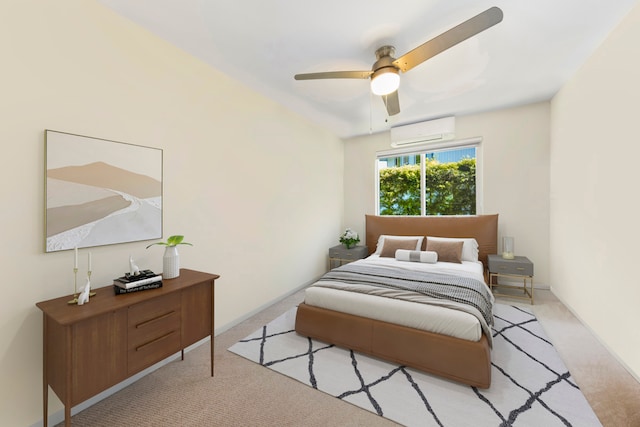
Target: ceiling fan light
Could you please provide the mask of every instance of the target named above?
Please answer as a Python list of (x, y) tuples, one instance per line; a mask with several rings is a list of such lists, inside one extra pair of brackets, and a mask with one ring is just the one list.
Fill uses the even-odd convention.
[(374, 94), (382, 96), (390, 94), (399, 89), (400, 77), (396, 69), (392, 68), (385, 68), (375, 72), (372, 77), (371, 82), (371, 89)]

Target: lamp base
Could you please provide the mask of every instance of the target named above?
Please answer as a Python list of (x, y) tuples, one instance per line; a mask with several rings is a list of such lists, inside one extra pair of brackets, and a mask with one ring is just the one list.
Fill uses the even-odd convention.
[(503, 252), (502, 254), (502, 258), (505, 259), (510, 259), (508, 260), (514, 259), (514, 254), (511, 252)]

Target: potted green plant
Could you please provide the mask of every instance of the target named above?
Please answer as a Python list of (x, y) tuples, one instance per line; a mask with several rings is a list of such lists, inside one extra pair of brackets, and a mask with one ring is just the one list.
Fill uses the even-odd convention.
[(360, 240), (358, 235), (357, 232), (356, 232), (349, 228), (347, 228), (343, 234), (340, 237), (339, 241), (346, 246), (347, 249), (349, 249), (357, 244)]
[(155, 245), (162, 245), (166, 247), (163, 259), (163, 270), (162, 275), (164, 279), (170, 279), (178, 277), (180, 273), (179, 256), (177, 249), (177, 245), (188, 245), (193, 246), (192, 244), (184, 241), (184, 235), (173, 235), (168, 237), (166, 242), (159, 242), (153, 243), (147, 246), (146, 249)]

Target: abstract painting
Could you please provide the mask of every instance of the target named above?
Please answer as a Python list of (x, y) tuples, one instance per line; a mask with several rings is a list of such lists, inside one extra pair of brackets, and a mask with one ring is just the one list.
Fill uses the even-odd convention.
[(51, 252), (72, 249), (162, 238), (162, 173), (163, 151), (159, 149), (50, 130), (45, 130), (45, 252)]

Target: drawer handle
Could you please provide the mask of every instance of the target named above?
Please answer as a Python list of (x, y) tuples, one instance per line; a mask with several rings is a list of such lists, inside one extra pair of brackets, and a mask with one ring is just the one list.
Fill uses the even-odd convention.
[(136, 346), (136, 351), (139, 351), (143, 349), (148, 346), (153, 344), (170, 336), (176, 332), (174, 331), (172, 331), (164, 335), (154, 339), (148, 342), (137, 347)]
[(516, 270), (523, 271), (526, 269), (523, 267), (516, 267)]
[(136, 324), (136, 328), (140, 328), (148, 325), (152, 323), (168, 317), (174, 314), (176, 310), (173, 310), (169, 312), (156, 317), (145, 321), (138, 324)]

